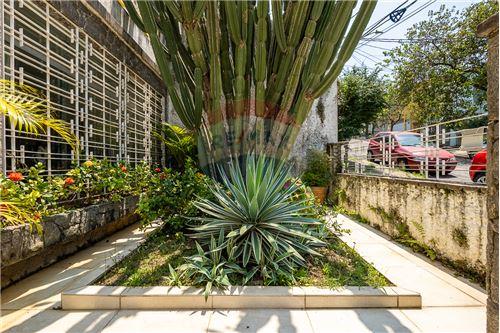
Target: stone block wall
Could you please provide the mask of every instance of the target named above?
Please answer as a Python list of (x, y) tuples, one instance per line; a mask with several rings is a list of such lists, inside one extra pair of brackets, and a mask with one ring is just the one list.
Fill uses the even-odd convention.
[(138, 197), (133, 196), (125, 198), (119, 202), (103, 203), (50, 216), (44, 219), (42, 223), (42, 233), (40, 234), (29, 225), (11, 226), (1, 229), (1, 287), (4, 288), (34, 272), (51, 264), (77, 251), (82, 248), (94, 243), (131, 224), (138, 220), (138, 215), (134, 213), (137, 206)]
[(498, 165), (499, 147), (499, 80), (498, 76), (499, 72), (499, 38), (498, 34), (499, 26), (499, 14), (497, 13), (480, 24), (478, 28), (478, 36), (488, 38), (488, 51), (487, 72), (488, 88), (487, 92), (488, 106), (488, 145), (487, 174), (488, 196), (488, 217), (489, 221), (488, 232), (487, 261), (487, 275), (486, 280), (488, 296), (487, 309), (487, 332), (499, 332), (499, 216), (498, 208), (499, 204), (499, 181), (498, 177), (499, 173)]
[(487, 232), (488, 219), (487, 214), (487, 187), (443, 183), (419, 180), (411, 180), (361, 175), (340, 174), (338, 180), (337, 187), (342, 206), (349, 210), (354, 211), (371, 224), (390, 236), (398, 237), (402, 230), (409, 233), (417, 241), (430, 247), (443, 259), (468, 271), (484, 277), (487, 263), (486, 258)]

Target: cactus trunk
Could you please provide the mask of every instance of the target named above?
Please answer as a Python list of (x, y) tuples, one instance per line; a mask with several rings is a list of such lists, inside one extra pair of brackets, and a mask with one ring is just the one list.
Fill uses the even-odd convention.
[(198, 134), (200, 165), (206, 170), (216, 170), (216, 165), (223, 165), (230, 160), (242, 161), (244, 156), (255, 152), (267, 154), (279, 159), (286, 159), (315, 99), (322, 95), (335, 80), (356, 46), (376, 5), (376, 1), (366, 0), (359, 4), (355, 1), (287, 1), (283, 0), (227, 1), (200, 0), (196, 1), (150, 1), (120, 0), (131, 18), (149, 36), (158, 65), (174, 108), (184, 125)]

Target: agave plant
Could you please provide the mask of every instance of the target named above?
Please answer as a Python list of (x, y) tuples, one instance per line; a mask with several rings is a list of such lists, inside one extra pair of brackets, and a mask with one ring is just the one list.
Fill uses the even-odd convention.
[[(228, 1), (204, 0), (190, 1), (182, 0), (148, 1), (118, 0), (126, 10), (131, 18), (149, 37), (155, 57), (175, 110), (185, 126), (199, 134), (198, 153), (201, 166), (223, 165), (229, 159), (242, 161), (252, 150), (285, 160), (310, 110), (314, 101), (327, 91), (337, 77), (346, 61), (350, 58), (375, 8), (376, 1), (366, 0), (359, 5), (353, 0), (333, 1), (300, 1), (264, 0)], [(212, 172), (216, 173), (216, 167), (211, 167)]]
[(251, 154), (244, 163), (246, 169), (242, 170), (239, 163), (230, 163), (227, 172), (220, 168), (220, 177), (225, 187), (216, 184), (211, 187), (216, 199), (212, 201), (204, 199), (198, 201), (194, 204), (209, 217), (203, 218), (204, 224), (194, 228), (193, 237), (205, 245), (218, 235), (223, 235), (224, 242), (218, 247), (229, 253), (235, 262), (245, 268), (247, 273), (243, 281), (249, 281), (258, 271), (264, 280), (275, 280), (279, 274), (290, 274), (299, 265), (304, 264), (304, 254), (319, 255), (314, 248), (325, 244), (308, 231), (306, 227), (316, 227), (320, 222), (313, 217), (305, 204), (309, 199), (296, 201), (290, 200), (299, 189), (297, 184), (289, 181), (289, 168), (282, 162), (277, 162), (262, 155), (258, 158)]
[(196, 243), (197, 254), (186, 258), (187, 263), (178, 267), (178, 272), (169, 266), (170, 273), (169, 282), (174, 285), (185, 279), (191, 280), (194, 285), (203, 285), (205, 299), (207, 299), (213, 288), (224, 289), (230, 285), (230, 283), (228, 275), (234, 273), (241, 273), (244, 271), (234, 261), (234, 256), (230, 253), (227, 260), (222, 256), (222, 248), (224, 245), (224, 234), (220, 230), (217, 242), (213, 236), (210, 238), (209, 250), (205, 251), (199, 243)]

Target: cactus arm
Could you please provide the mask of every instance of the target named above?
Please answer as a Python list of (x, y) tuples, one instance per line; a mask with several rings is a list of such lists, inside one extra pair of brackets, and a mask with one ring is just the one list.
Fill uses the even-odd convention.
[(338, 24), (328, 26), (325, 30), (324, 40), (318, 44), (309, 60), (310, 66), (308, 70), (309, 75), (305, 77), (304, 84), (306, 89), (316, 86), (332, 62), (331, 58), (336, 54), (336, 49), (342, 41), (343, 33), (349, 24), (349, 19), (356, 4), (354, 1), (345, 1), (340, 3), (338, 10), (333, 13), (332, 21)]
[(203, 14), (205, 10), (206, 6), (206, 1), (198, 0), (200, 1), (196, 1), (195, 6), (193, 10), (193, 20), (199, 20)]
[(227, 22), (225, 13), (224, 9), (220, 11), (221, 23), (220, 25), (221, 29), (221, 55), (222, 77), (222, 86), (226, 101), (226, 113), (230, 119), (234, 118), (233, 105), (234, 100), (233, 91), (233, 70), (231, 62), (230, 51), (230, 38), (228, 34), (227, 27)]
[(288, 112), (292, 105), (292, 103), (295, 97), (303, 67), (309, 55), (312, 44), (317, 22), (321, 14), (324, 4), (323, 0), (314, 3), (309, 20), (306, 27), (305, 34), (298, 51), (297, 56), (294, 62), (291, 73), (284, 92), (281, 105), (282, 112)]
[(181, 120), (186, 127), (193, 128), (193, 125), (187, 115), (183, 104), (176, 90), (175, 83), (166, 58), (163, 47), (159, 40), (157, 33), (157, 28), (153, 18), (154, 18), (150, 2), (145, 1), (139, 1), (138, 4), (139, 10), (143, 19), (145, 31), (149, 36), (155, 57), (161, 73), (164, 80), (171, 100)]
[(194, 126), (197, 130), (200, 127), (202, 119), (203, 103), (203, 80), (202, 73), (201, 69), (197, 67), (194, 72), (195, 79), (194, 110), (195, 114), (194, 115)]
[(180, 22), (188, 21), (188, 22), (192, 20), (192, 12), (191, 1), (182, 1), (181, 0), (180, 5), (181, 14), (184, 20)]
[(257, 4), (257, 20), (256, 24), (257, 28), (256, 35), (256, 40), (254, 61), (255, 67), (255, 110), (257, 116), (263, 116), (265, 112), (265, 84), (267, 64), (266, 42), (267, 38), (267, 27), (268, 5), (268, 1), (259, 1)]
[(336, 79), (342, 68), (345, 62), (352, 54), (367, 24), (376, 5), (377, 1), (364, 0), (350, 30), (343, 43), (338, 53), (337, 58), (331, 67), (329, 72), (325, 76), (322, 81), (312, 94), (313, 99), (317, 98), (326, 92), (326, 91)]
[(132, 0), (118, 0), (118, 1), (126, 11), (131, 19), (137, 26), (141, 31), (145, 30), (143, 21), (142, 20), (135, 8), (132, 2)]
[(298, 2), (296, 6), (294, 6), (290, 24), (289, 28), (288, 41), (288, 46), (295, 47), (298, 43), (304, 27), (304, 25), (309, 13), (309, 1), (302, 0)]
[(215, 121), (219, 120), (220, 112), (220, 100), (222, 88), (221, 76), (220, 53), (220, 32), (219, 27), (218, 4), (213, 1), (208, 4), (207, 11), (207, 28), (209, 45), (210, 63), (210, 91), (212, 100), (212, 104), (210, 112), (213, 120)]
[(275, 1), (271, 1), (272, 5), (272, 13), (274, 24), (276, 39), (278, 45), (281, 51), (284, 52), (286, 48), (286, 41), (284, 25), (283, 21), (282, 4), (282, 0), (277, 0)]
[(255, 33), (255, 14), (254, 16), (255, 10), (253, 4), (253, 0), (247, 4), (248, 12), (247, 36), (246, 41), (246, 62), (245, 70), (244, 74), (245, 86), (244, 96), (246, 96), (245, 109), (246, 114), (250, 113), (251, 88), (252, 82), (251, 77), (253, 76), (254, 70), (252, 63), (253, 56), (254, 52), (254, 48), (252, 47)]
[[(175, 1), (171, 0), (163, 0), (163, 2), (168, 10), (173, 16), (177, 21), (182, 23), (184, 20), (180, 12), (178, 4)], [(142, 0), (138, 0), (140, 1)]]
[(318, 26), (316, 30), (315, 36), (315, 40), (319, 41), (323, 40), (325, 36), (325, 32), (327, 27), (331, 26), (331, 22), (338, 24), (338, 21), (333, 21), (335, 13), (337, 12), (339, 7), (344, 2), (340, 1), (327, 1), (325, 4), (322, 15), (324, 17), (320, 18)]
[(224, 1), (224, 5), (228, 24), (228, 29), (234, 44), (238, 44), (241, 39), (241, 32), (239, 19), (238, 14), (238, 9), (236, 3), (233, 1)]

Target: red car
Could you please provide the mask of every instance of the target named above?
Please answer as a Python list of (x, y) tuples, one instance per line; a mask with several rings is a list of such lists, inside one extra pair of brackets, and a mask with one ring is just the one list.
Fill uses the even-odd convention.
[(443, 149), (430, 146), (424, 147), (420, 134), (414, 132), (400, 131), (394, 131), (392, 132), (378, 132), (369, 142), (367, 155), (368, 161), (378, 162), (382, 161), (384, 155), (382, 147), (384, 147), (387, 162), (390, 157), (398, 167), (404, 170), (418, 171), (425, 162), (427, 156), (428, 164), (429, 171), (435, 171), (436, 167), (436, 156), (440, 164), (444, 163), (446, 175), (450, 173), (455, 169), (457, 162), (455, 155)]
[(487, 150), (483, 149), (476, 154), (472, 159), (472, 163), (469, 170), (470, 179), (475, 182), (481, 184), (486, 184), (486, 174), (487, 154)]

